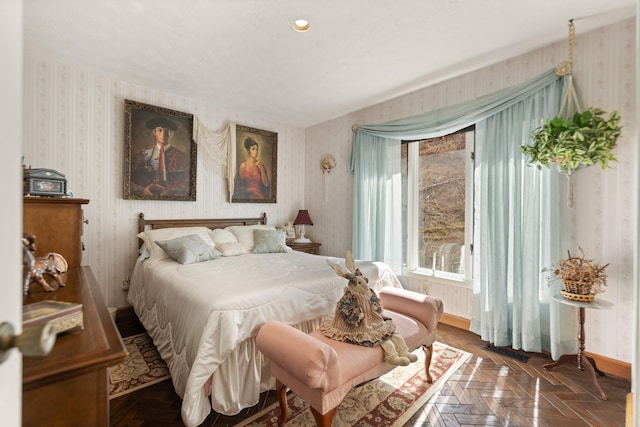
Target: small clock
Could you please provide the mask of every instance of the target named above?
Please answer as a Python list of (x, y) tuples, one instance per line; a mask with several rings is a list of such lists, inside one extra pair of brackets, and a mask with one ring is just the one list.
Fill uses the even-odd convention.
[(23, 173), (23, 195), (60, 197), (66, 195), (66, 180), (65, 175), (51, 169), (37, 168), (39, 169), (25, 169)]

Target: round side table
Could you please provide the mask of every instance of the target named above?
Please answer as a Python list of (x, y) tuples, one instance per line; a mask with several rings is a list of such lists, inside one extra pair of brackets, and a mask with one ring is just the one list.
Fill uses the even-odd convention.
[(584, 330), (585, 312), (585, 308), (596, 309), (610, 309), (615, 305), (608, 301), (597, 299), (591, 302), (582, 302), (570, 300), (559, 294), (553, 296), (554, 300), (563, 304), (578, 308), (579, 312), (578, 354), (567, 354), (563, 355), (555, 362), (543, 365), (543, 369), (553, 369), (567, 362), (573, 361), (577, 362), (577, 366), (579, 370), (589, 372), (593, 384), (599, 396), (602, 400), (607, 400), (607, 397), (599, 385), (596, 377), (596, 373), (604, 377), (604, 373), (597, 369), (594, 360), (585, 355), (585, 334)]

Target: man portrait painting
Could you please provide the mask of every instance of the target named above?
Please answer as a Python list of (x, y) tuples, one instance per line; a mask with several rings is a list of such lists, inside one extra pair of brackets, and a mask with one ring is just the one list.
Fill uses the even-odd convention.
[(130, 137), (136, 141), (131, 141), (129, 165), (129, 179), (125, 181), (125, 197), (141, 199), (180, 200), (195, 200), (195, 190), (194, 186), (195, 178), (195, 158), (190, 151), (183, 150), (183, 146), (190, 147), (192, 141), (189, 136), (191, 129), (182, 130), (183, 136), (182, 140), (187, 139), (187, 145), (183, 140), (180, 147), (175, 145), (174, 140), (185, 125), (185, 120), (164, 115), (137, 113), (133, 112), (132, 119), (135, 129)]

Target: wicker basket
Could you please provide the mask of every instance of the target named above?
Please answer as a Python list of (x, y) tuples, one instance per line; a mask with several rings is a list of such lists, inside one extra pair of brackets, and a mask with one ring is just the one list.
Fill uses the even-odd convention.
[(584, 302), (592, 302), (595, 298), (595, 294), (592, 293), (593, 287), (593, 280), (574, 280), (567, 278), (563, 278), (564, 290), (560, 292), (564, 297), (570, 300)]
[(606, 285), (606, 275), (604, 270), (609, 265), (601, 266), (586, 258), (578, 256), (573, 256), (568, 252), (568, 257), (558, 262), (558, 268), (554, 271), (554, 275), (562, 280), (564, 285), (564, 289), (561, 293), (563, 297), (573, 301), (588, 302), (594, 301), (596, 294), (603, 292)]
[(583, 302), (591, 302), (595, 300), (595, 295), (591, 294), (576, 294), (568, 292), (562, 289), (561, 294), (564, 298), (574, 301)]
[(583, 295), (587, 295), (592, 293), (593, 281), (591, 280), (574, 280), (567, 278), (563, 278), (563, 282), (565, 291), (569, 293)]

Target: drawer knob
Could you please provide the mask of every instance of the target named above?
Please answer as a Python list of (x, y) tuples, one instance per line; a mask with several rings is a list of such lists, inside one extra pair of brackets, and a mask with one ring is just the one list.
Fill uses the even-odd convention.
[(17, 347), (24, 356), (45, 356), (49, 354), (54, 346), (57, 336), (53, 323), (46, 323), (42, 325), (24, 329), (21, 335), (16, 335), (13, 326), (7, 322), (0, 323), (0, 364), (8, 357), (8, 350)]

